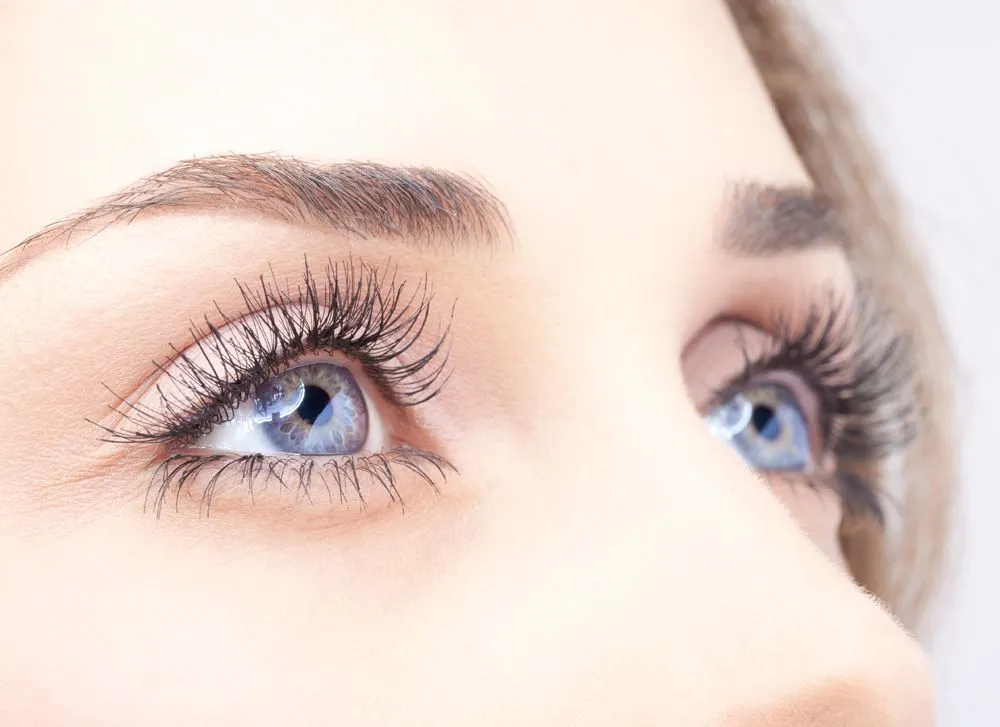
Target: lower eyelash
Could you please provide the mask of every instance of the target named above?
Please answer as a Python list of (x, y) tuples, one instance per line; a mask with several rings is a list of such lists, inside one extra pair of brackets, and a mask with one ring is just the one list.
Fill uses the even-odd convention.
[(456, 468), (444, 458), (429, 452), (407, 448), (398, 448), (387, 452), (361, 456), (347, 456), (324, 459), (294, 455), (236, 454), (232, 453), (202, 454), (179, 453), (170, 455), (157, 466), (147, 491), (143, 511), (152, 510), (158, 519), (161, 515), (165, 504), (173, 498), (175, 511), (183, 492), (193, 493), (196, 484), (199, 490), (199, 513), (206, 518), (210, 515), (214, 496), (230, 474), (244, 487), (248, 488), (251, 500), (266, 487), (276, 485), (285, 491), (294, 492), (311, 501), (317, 492), (328, 500), (331, 507), (348, 503), (352, 497), (366, 508), (365, 489), (378, 485), (402, 510), (406, 507), (398, 486), (399, 476), (408, 473), (425, 482), (435, 493), (439, 492), (439, 484), (446, 481), (448, 472), (457, 472)]

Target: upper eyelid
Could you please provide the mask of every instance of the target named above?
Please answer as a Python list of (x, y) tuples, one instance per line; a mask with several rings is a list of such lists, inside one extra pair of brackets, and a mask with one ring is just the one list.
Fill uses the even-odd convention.
[[(742, 358), (740, 369), (729, 376), (721, 386), (704, 385), (711, 391), (710, 400), (702, 405), (706, 408), (719, 406), (741, 389), (753, 382), (756, 377), (771, 370), (771, 362), (782, 344), (782, 340), (759, 323), (738, 315), (727, 314), (715, 318), (703, 327), (703, 333), (685, 347), (682, 358), (688, 356), (689, 352), (700, 344), (704, 335), (717, 327), (730, 326), (735, 330), (737, 338), (736, 346)], [(746, 334), (751, 331), (760, 334), (762, 342), (756, 355), (751, 354), (751, 347), (746, 340)]]
[[(777, 317), (770, 327), (780, 330), (768, 330), (768, 326), (741, 316), (727, 315), (716, 318), (710, 325), (732, 325), (736, 330), (738, 338), (737, 345), (743, 358), (742, 368), (721, 387), (714, 390), (712, 405), (718, 405), (741, 388), (752, 383), (764, 374), (789, 370), (780, 365), (783, 349), (798, 336), (783, 319)], [(751, 353), (745, 337), (748, 330), (753, 330), (763, 335), (763, 342), (755, 356)], [(824, 389), (820, 382), (812, 380), (808, 372), (788, 371), (805, 377), (806, 383), (823, 404)], [(801, 335), (808, 335), (804, 330)]]
[[(764, 374), (785, 371), (775, 366), (776, 360), (780, 355), (782, 347), (788, 341), (762, 328), (757, 324), (739, 317), (721, 317), (713, 323), (722, 325), (729, 324), (736, 328), (738, 339), (737, 346), (743, 359), (742, 368), (721, 387), (716, 392), (713, 397), (713, 406), (732, 395), (739, 389), (745, 387), (760, 378)], [(763, 335), (765, 341), (756, 355), (750, 353), (751, 347), (746, 342), (747, 329), (753, 330)], [(817, 397), (823, 396), (815, 382), (807, 381), (807, 385), (813, 390)], [(802, 372), (789, 372), (801, 376)]]

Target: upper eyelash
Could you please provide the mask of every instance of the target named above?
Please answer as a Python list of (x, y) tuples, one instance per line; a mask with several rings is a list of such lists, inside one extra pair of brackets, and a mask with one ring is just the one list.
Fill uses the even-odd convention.
[(839, 459), (861, 461), (885, 458), (914, 439), (919, 418), (915, 382), (916, 373), (910, 340), (887, 323), (871, 297), (860, 293), (855, 302), (848, 303), (832, 294), (825, 305), (812, 305), (801, 322), (794, 322), (784, 315), (775, 315), (768, 327), (773, 343), (762, 353), (753, 358), (744, 347), (744, 367), (716, 397), (725, 397), (732, 390), (744, 386), (763, 373), (784, 370), (802, 374), (819, 398), (826, 421), (822, 423), (823, 434), (832, 440), (831, 450)]
[(834, 455), (837, 470), (829, 475), (811, 474), (839, 492), (846, 507), (872, 515), (880, 523), (884, 522), (885, 496), (869, 478), (858, 473), (859, 466), (881, 461), (907, 445), (915, 438), (920, 417), (916, 387), (916, 372), (910, 340), (890, 325), (869, 293), (862, 291), (851, 304), (831, 293), (825, 304), (814, 304), (798, 323), (781, 314), (774, 315), (767, 328), (771, 341), (762, 353), (752, 354), (743, 346), (744, 368), (722, 388), (714, 392), (713, 402), (721, 403), (766, 373), (785, 370), (802, 376), (819, 399), (822, 419), (820, 427), (826, 451)]
[(394, 405), (415, 406), (436, 396), (447, 380), (447, 325), (432, 345), (410, 362), (399, 361), (423, 336), (429, 322), (432, 297), (426, 278), (414, 286), (397, 280), (395, 268), (380, 270), (367, 263), (350, 260), (340, 264), (328, 262), (323, 279), (317, 279), (306, 261), (302, 282), (283, 290), (272, 272), (270, 280), (262, 276), (255, 287), (236, 282), (246, 310), (239, 318), (230, 317), (216, 304), (217, 324), (206, 316), (202, 325), (191, 325), (192, 345), (207, 363), (198, 363), (186, 352), (171, 346), (175, 356), (171, 364), (154, 363), (158, 371), (177, 384), (177, 393), (167, 394), (158, 383), (158, 407), (146, 406), (116, 395), (123, 422), (113, 429), (102, 426), (111, 441), (189, 445), (229, 418), (254, 391), (298, 356), (314, 351), (337, 350), (359, 361), (363, 370)]

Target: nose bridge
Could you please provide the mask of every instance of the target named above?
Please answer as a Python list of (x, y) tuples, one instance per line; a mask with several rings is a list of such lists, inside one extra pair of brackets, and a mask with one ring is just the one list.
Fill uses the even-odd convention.
[[(588, 567), (592, 575), (606, 567), (608, 582), (617, 582), (621, 593), (634, 592), (637, 601), (645, 598), (648, 617), (661, 620), (680, 606), (676, 598), (655, 583), (695, 581), (705, 594), (741, 588), (748, 597), (775, 573), (800, 568), (812, 557), (809, 544), (758, 476), (721, 442), (713, 437), (687, 393), (680, 361), (681, 344), (669, 330), (649, 330), (657, 319), (646, 314), (645, 303), (637, 294), (631, 300), (621, 296), (613, 303), (579, 304), (580, 326), (560, 346), (550, 384), (541, 392), (536, 425), (527, 438), (531, 497), (555, 513), (544, 526), (560, 553), (591, 554)], [(752, 572), (764, 573), (760, 579), (746, 578)]]
[[(687, 395), (679, 359), (681, 346), (668, 331), (643, 330), (650, 318), (622, 301), (615, 305), (594, 305), (582, 317), (586, 322), (559, 341), (551, 381), (539, 395), (538, 423), (528, 440), (527, 474), (536, 517), (519, 517), (520, 537), (530, 541), (530, 568), (518, 567), (518, 592), (542, 599), (564, 616), (551, 631), (571, 635), (554, 643), (580, 642), (579, 661), (603, 664), (634, 676), (634, 687), (654, 709), (661, 694), (704, 714), (713, 713), (711, 683), (725, 683), (732, 705), (756, 705), (774, 724), (791, 725), (815, 717), (815, 724), (925, 724), (927, 669), (919, 652), (883, 613), (817, 552), (755, 474), (708, 431)], [(842, 715), (846, 722), (824, 721), (825, 713)], [(687, 694), (676, 691), (683, 684), (700, 685)]]
[[(674, 386), (667, 385), (641, 398), (643, 377), (636, 377), (623, 390), (637, 399), (604, 407), (595, 404), (563, 438), (550, 440), (535, 485), (549, 494), (543, 507), (544, 536), (531, 538), (530, 567), (518, 566), (518, 599), (538, 600), (559, 617), (546, 628), (550, 636), (533, 641), (534, 657), (545, 660), (536, 650), (570, 650), (577, 665), (586, 664), (613, 685), (627, 673), (639, 716), (661, 714), (665, 707), (709, 718), (705, 723), (799, 725), (930, 725), (929, 674), (923, 655), (892, 622), (814, 549), (754, 475), (708, 437), (689, 431), (702, 424), (692, 412), (680, 413), (671, 404)], [(725, 684), (724, 703), (716, 703), (714, 684)], [(597, 437), (589, 430), (603, 416), (605, 433)], [(570, 658), (561, 652), (552, 663)]]
[(613, 588), (626, 609), (634, 609), (637, 621), (650, 617), (653, 630), (679, 603), (657, 584), (700, 578), (696, 571), (719, 571), (714, 562), (744, 559), (743, 574), (757, 567), (769, 572), (780, 569), (781, 549), (768, 545), (776, 532), (795, 533), (778, 504), (770, 501), (764, 487), (726, 447), (712, 437), (687, 395), (677, 354), (670, 354), (669, 332), (658, 340), (635, 318), (630, 318), (626, 306), (605, 306), (585, 317), (588, 328), (597, 326), (601, 336), (574, 335), (575, 346), (564, 346), (549, 385), (539, 394), (534, 425), (525, 439), (529, 454), (517, 477), (526, 476), (531, 482), (522, 490), (544, 514), (537, 523), (555, 554), (553, 568), (561, 557), (585, 564), (592, 588)]
[[(562, 510), (575, 509), (577, 517), (595, 520), (590, 526), (613, 538), (617, 527), (629, 537), (643, 539), (651, 550), (684, 548), (685, 538), (694, 534), (681, 524), (698, 518), (710, 523), (714, 509), (733, 510), (759, 482), (725, 446), (714, 440), (685, 392), (681, 368), (641, 337), (626, 333), (604, 334), (599, 350), (574, 354), (573, 370), (551, 386), (545, 406), (552, 416), (543, 415), (530, 438), (532, 469), (539, 479), (538, 490), (544, 490)], [(759, 507), (761, 498), (750, 497)]]
[(650, 314), (650, 302), (634, 289), (621, 296), (605, 289), (593, 294), (580, 293), (576, 302), (565, 302), (565, 310), (550, 312), (560, 323), (548, 329), (559, 332), (547, 340), (547, 362), (551, 368), (535, 392), (534, 419), (528, 440), (542, 469), (568, 470), (581, 467), (597, 478), (635, 479), (650, 485), (652, 472), (662, 472), (696, 456), (690, 449), (692, 445), (716, 447), (687, 394), (679, 357), (683, 343), (676, 338), (668, 315)]

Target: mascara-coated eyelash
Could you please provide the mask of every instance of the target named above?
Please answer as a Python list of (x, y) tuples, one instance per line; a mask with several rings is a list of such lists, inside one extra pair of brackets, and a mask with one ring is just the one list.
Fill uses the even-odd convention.
[[(818, 399), (820, 416), (819, 433), (824, 453), (834, 456), (835, 471), (785, 475), (791, 479), (804, 479), (807, 484), (833, 486), (849, 509), (870, 515), (880, 522), (884, 521), (884, 496), (873, 481), (858, 473), (906, 446), (914, 438), (920, 414), (917, 404), (914, 363), (910, 341), (888, 324), (871, 295), (860, 291), (851, 303), (831, 293), (824, 304), (813, 304), (803, 317), (792, 318), (781, 313), (773, 316), (766, 327), (770, 338), (763, 351), (752, 351), (742, 345), (744, 363), (740, 372), (712, 395), (713, 407), (725, 402), (743, 389), (778, 371), (800, 375)], [(750, 325), (744, 319), (730, 321)]]
[(188, 446), (231, 417), (259, 386), (278, 374), (298, 357), (314, 352), (337, 352), (355, 360), (391, 404), (410, 408), (436, 397), (446, 380), (448, 326), (408, 362), (401, 360), (423, 340), (429, 321), (432, 297), (426, 279), (412, 285), (398, 279), (395, 269), (379, 270), (367, 263), (350, 260), (341, 264), (330, 262), (322, 278), (317, 278), (307, 264), (301, 282), (284, 288), (273, 277), (260, 279), (254, 287), (237, 282), (245, 313), (235, 319), (216, 306), (218, 323), (206, 317), (202, 325), (191, 325), (192, 346), (185, 352), (173, 346), (174, 358), (170, 364), (155, 363), (158, 372), (170, 381), (169, 389), (157, 383), (156, 405), (141, 404), (119, 397), (116, 409), (124, 420), (115, 429), (106, 429), (110, 441)]

